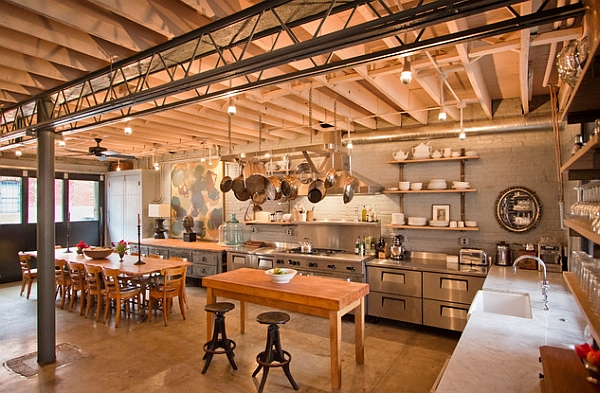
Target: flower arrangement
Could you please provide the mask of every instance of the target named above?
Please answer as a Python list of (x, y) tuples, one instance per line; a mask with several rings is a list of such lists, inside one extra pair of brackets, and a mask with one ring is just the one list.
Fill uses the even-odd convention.
[(115, 249), (119, 254), (123, 253), (123, 254), (129, 250), (128, 244), (126, 241), (122, 240), (119, 241), (119, 242), (115, 244), (114, 241), (112, 244)]
[(582, 362), (588, 374), (587, 380), (592, 383), (597, 384), (599, 383), (600, 376), (600, 372), (599, 368), (600, 364), (600, 350), (594, 349), (588, 342), (583, 344), (575, 345), (575, 352)]
[(77, 248), (77, 252), (78, 254), (82, 254), (84, 249), (91, 247), (82, 240), (80, 240), (80, 242), (74, 246)]

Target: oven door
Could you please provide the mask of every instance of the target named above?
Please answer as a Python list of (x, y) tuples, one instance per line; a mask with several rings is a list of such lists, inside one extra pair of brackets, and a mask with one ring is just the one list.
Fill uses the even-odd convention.
[(355, 282), (364, 282), (364, 278), (360, 275), (343, 273), (341, 272), (332, 272), (322, 271), (308, 270), (298, 269), (298, 274), (303, 275), (318, 276), (330, 278), (339, 280)]
[(246, 267), (247, 268), (253, 268), (253, 264), (254, 256), (246, 253), (242, 253), (228, 252), (227, 255), (227, 270), (229, 271), (237, 269)]
[(252, 267), (263, 270), (268, 270), (274, 268), (274, 256), (255, 255), (256, 261), (256, 265)]

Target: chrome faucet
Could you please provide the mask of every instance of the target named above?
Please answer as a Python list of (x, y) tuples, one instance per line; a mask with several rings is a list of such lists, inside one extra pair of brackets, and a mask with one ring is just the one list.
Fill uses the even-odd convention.
[(519, 257), (514, 261), (513, 266), (513, 271), (516, 275), (517, 270), (517, 266), (520, 261), (524, 259), (533, 259), (537, 261), (543, 268), (543, 279), (541, 288), (542, 290), (542, 299), (544, 303), (544, 310), (547, 311), (549, 310), (547, 294), (548, 294), (549, 285), (547, 281), (547, 273), (545, 263), (539, 258), (535, 256), (529, 255), (524, 255)]

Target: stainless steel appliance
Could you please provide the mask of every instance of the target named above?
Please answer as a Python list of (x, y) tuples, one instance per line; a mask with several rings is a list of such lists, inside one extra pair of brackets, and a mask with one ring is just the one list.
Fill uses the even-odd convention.
[(505, 242), (501, 242), (496, 245), (496, 260), (495, 265), (507, 266), (512, 265), (511, 249), (509, 244)]
[(275, 267), (288, 267), (297, 270), (300, 274), (322, 276), (357, 282), (365, 282), (365, 262), (373, 257), (371, 256), (364, 256), (346, 253), (342, 250), (337, 249), (317, 248), (312, 248), (310, 252), (303, 252), (299, 247), (287, 250), (282, 250), (274, 251), (275, 261), (274, 260)]
[(405, 254), (406, 251), (404, 246), (402, 244), (405, 238), (401, 235), (396, 235), (398, 236), (395, 236), (390, 247), (390, 249), (391, 259), (396, 260), (404, 260)]
[(462, 248), (459, 252), (459, 264), (488, 266), (487, 254), (481, 249), (468, 248)]
[(227, 252), (227, 269), (232, 270), (245, 267), (266, 270), (270, 269), (274, 267), (274, 258), (273, 253), (276, 248), (268, 247), (257, 248), (243, 247), (238, 247)]
[(545, 264), (548, 272), (562, 272), (562, 246), (557, 243), (548, 243), (540, 242), (538, 245), (538, 256)]

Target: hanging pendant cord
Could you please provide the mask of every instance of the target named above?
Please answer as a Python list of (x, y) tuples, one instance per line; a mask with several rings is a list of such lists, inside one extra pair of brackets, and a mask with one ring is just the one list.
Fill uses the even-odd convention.
[(313, 81), (310, 82), (309, 97), (309, 131), (310, 139), (309, 137), (310, 145), (312, 145), (313, 141), (313, 115), (312, 110), (313, 90)]

